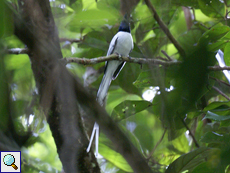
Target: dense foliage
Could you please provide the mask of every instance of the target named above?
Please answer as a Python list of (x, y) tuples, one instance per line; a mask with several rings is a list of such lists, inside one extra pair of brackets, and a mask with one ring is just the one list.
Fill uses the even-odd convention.
[[(134, 41), (134, 49), (129, 56), (138, 58), (157, 59), (168, 62), (168, 65), (127, 63), (116, 80), (112, 82), (107, 98), (106, 110), (119, 125), (146, 159), (153, 171), (170, 173), (191, 172), (197, 173), (230, 172), (229, 166), (230, 162), (230, 87), (223, 71), (207, 67), (218, 65), (215, 55), (220, 48), (224, 52), (225, 65), (230, 66), (230, 40), (229, 16), (228, 12), (230, 4), (229, 0), (220, 1), (216, 0), (211, 1), (203, 0), (150, 0), (162, 20), (184, 51), (186, 56), (181, 56), (173, 43), (168, 38), (159, 23), (154, 18), (145, 1), (139, 1), (131, 11), (131, 31)], [(61, 172), (62, 166), (57, 154), (55, 145), (45, 117), (39, 110), (39, 98), (28, 54), (7, 54), (6, 50), (13, 48), (25, 48), (24, 44), (13, 34), (13, 22), (11, 5), (16, 3), (10, 1), (6, 3), (0, 1), (0, 34), (1, 38), (0, 71), (0, 137), (0, 144), (9, 139), (2, 134), (13, 129), (7, 126), (7, 122), (12, 118), (14, 128), (21, 136), (30, 134), (30, 140), (21, 146), (12, 143), (13, 150), (22, 150), (22, 172)], [(123, 17), (121, 11), (122, 1), (114, 0), (79, 0), (75, 1), (61, 0), (50, 1), (56, 25), (59, 32), (59, 37), (65, 41), (61, 43), (61, 49), (64, 57), (92, 58), (105, 56), (111, 39), (116, 33)], [(125, 160), (116, 150), (111, 142), (101, 132), (100, 137), (99, 152), (101, 156), (98, 160), (102, 172), (132, 172), (131, 168)], [(102, 77), (101, 68), (105, 65), (101, 63), (88, 66), (70, 62), (67, 67), (72, 74), (78, 76), (95, 96)], [(90, 73), (93, 67), (96, 73)], [(70, 41), (77, 38), (78, 42)]]

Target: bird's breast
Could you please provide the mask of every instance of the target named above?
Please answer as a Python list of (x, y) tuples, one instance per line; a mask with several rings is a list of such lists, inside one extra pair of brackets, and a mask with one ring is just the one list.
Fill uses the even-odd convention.
[(117, 42), (114, 50), (114, 53), (116, 53), (126, 57), (128, 57), (131, 50), (132, 50), (133, 46), (133, 40), (131, 34), (127, 32), (123, 32), (119, 31), (117, 36), (118, 36)]

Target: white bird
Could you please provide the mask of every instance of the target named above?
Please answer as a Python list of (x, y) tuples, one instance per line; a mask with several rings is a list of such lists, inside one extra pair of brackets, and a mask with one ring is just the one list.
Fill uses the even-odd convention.
[[(110, 43), (107, 55), (108, 56), (115, 53), (119, 55), (120, 56), (128, 57), (133, 48), (133, 40), (132, 36), (130, 32), (130, 25), (125, 15), (125, 19), (121, 22), (118, 33), (113, 37)], [(97, 93), (97, 100), (101, 106), (104, 106), (106, 97), (110, 84), (112, 80), (115, 80), (119, 73), (122, 69), (125, 64), (125, 61), (112, 60), (111, 61), (107, 61), (105, 67), (104, 75)], [(98, 155), (98, 151), (99, 129), (99, 125), (95, 122), (93, 130), (91, 135), (90, 142), (88, 146), (87, 151), (88, 152), (90, 151), (91, 145), (96, 131), (95, 143), (96, 147), (96, 158)]]

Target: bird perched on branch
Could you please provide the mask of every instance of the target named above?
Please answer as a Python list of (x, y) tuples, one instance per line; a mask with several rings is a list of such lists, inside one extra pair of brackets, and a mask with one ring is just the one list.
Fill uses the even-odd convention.
[[(115, 53), (119, 55), (120, 56), (128, 57), (133, 48), (133, 41), (132, 36), (130, 32), (130, 25), (126, 14), (124, 18), (121, 23), (117, 34), (111, 40), (107, 54), (107, 56)], [(122, 69), (125, 64), (125, 61), (112, 60), (111, 61), (107, 61), (105, 67), (104, 75), (97, 93), (97, 100), (101, 106), (104, 106), (105, 104), (106, 97), (110, 84), (112, 80), (115, 80), (119, 73)], [(96, 133), (96, 139), (95, 143), (96, 147), (96, 156), (98, 156), (98, 147), (99, 129), (99, 125), (95, 122), (93, 130), (91, 136), (89, 145), (87, 149), (87, 152), (89, 152), (95, 133)]]

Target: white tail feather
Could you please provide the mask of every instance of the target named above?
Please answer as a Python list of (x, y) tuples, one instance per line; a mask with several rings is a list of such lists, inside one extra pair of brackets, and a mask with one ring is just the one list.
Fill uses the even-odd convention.
[[(106, 96), (111, 82), (112, 78), (114, 72), (109, 71), (105, 73), (103, 77), (102, 81), (98, 90), (97, 96), (97, 100), (102, 107), (104, 105)], [(90, 142), (88, 146), (86, 151), (89, 152), (91, 147), (92, 143), (95, 133), (96, 133), (95, 140), (96, 153), (95, 156), (98, 157), (98, 153), (99, 139), (99, 125), (95, 122), (93, 130), (90, 138)]]

